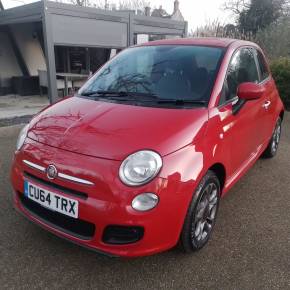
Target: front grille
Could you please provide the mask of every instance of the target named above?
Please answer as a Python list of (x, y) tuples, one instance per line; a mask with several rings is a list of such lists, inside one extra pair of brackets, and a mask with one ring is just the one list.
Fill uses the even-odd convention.
[(54, 183), (43, 179), (31, 174), (32, 173), (24, 172), (24, 177), (28, 178), (32, 181), (34, 181), (40, 184), (42, 184), (48, 186), (53, 189), (55, 189), (64, 193), (78, 197), (83, 199), (87, 199), (88, 197), (89, 196), (85, 193), (77, 191), (73, 189), (68, 188)]
[(55, 228), (65, 232), (80, 239), (89, 240), (93, 238), (95, 231), (95, 224), (80, 219), (76, 219), (71, 217), (66, 216), (60, 213), (52, 211), (43, 207), (35, 202), (27, 198), (24, 194), (18, 193), (19, 198), (24, 208), (30, 212), (34, 216), (48, 225)]
[(144, 235), (144, 229), (143, 227), (135, 226), (126, 226), (110, 225), (112, 226), (107, 226), (103, 234), (103, 242), (108, 244), (112, 244), (121, 245), (134, 243), (142, 239)]

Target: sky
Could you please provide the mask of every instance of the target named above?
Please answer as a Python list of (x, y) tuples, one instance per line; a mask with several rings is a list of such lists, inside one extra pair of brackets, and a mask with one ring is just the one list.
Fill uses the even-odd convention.
[[(223, 11), (222, 7), (226, 0), (179, 0), (180, 4), (180, 9), (185, 19), (189, 24), (189, 31), (207, 23), (217, 20), (222, 24), (225, 24), (229, 22), (233, 22), (233, 19), (231, 15), (228, 11)], [(149, 0), (151, 8), (157, 8), (161, 5), (168, 13), (172, 13), (174, 0)], [(37, 0), (2, 0), (4, 8), (8, 8), (21, 5), (28, 3), (34, 2)], [(118, 0), (107, 0), (110, 2), (118, 2)]]

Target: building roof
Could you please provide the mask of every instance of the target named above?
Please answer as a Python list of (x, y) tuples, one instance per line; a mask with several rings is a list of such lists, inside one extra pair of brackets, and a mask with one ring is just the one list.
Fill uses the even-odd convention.
[(172, 14), (167, 13), (166, 10), (163, 9), (161, 5), (158, 9), (154, 9), (151, 15), (151, 16), (155, 17), (168, 18), (174, 20), (180, 21), (184, 21), (184, 18), (180, 10), (179, 6), (179, 2), (180, 1), (176, 0), (174, 2), (174, 9)]
[(171, 19), (180, 21), (184, 21), (184, 18), (180, 10), (179, 5), (180, 5), (178, 0), (175, 0), (174, 3), (174, 10), (172, 16), (171, 14)]
[(161, 5), (158, 9), (154, 9), (151, 15), (151, 16), (156, 17), (168, 18), (171, 16), (166, 12), (167, 11), (163, 9)]

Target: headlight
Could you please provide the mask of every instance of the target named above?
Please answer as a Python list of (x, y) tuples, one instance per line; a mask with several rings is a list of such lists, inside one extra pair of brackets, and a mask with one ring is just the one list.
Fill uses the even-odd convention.
[(162, 160), (159, 154), (155, 152), (147, 150), (143, 150), (145, 151), (140, 151), (128, 156), (122, 163), (119, 170), (119, 175), (121, 180), (126, 184), (132, 186), (139, 186), (144, 184), (148, 182), (154, 178), (159, 172), (162, 166)]
[(16, 149), (17, 151), (20, 150), (24, 143), (25, 139), (26, 139), (29, 126), (29, 124), (27, 124), (27, 125), (23, 127), (19, 134), (16, 145)]

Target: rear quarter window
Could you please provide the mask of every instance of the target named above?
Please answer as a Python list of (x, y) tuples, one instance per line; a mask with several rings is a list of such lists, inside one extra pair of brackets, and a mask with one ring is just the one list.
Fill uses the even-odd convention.
[(268, 78), (270, 74), (268, 68), (267, 63), (264, 56), (263, 55), (259, 50), (256, 50), (257, 57), (258, 61), (261, 74), (261, 81), (262, 81)]

